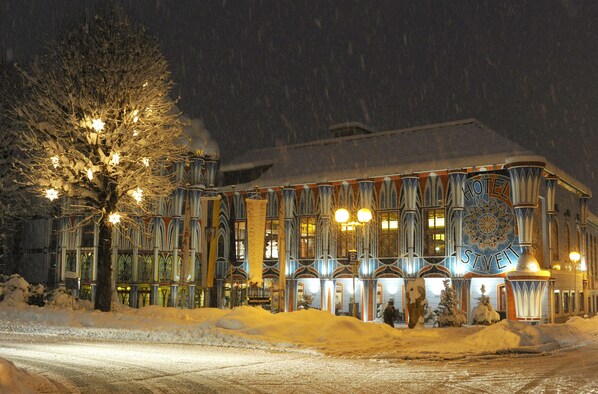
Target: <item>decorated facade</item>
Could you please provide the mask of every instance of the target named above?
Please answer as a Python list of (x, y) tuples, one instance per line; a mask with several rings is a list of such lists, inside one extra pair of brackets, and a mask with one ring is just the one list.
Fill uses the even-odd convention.
[[(226, 164), (200, 150), (191, 152), (188, 162), (172, 164), (180, 186), (176, 193), (158, 206), (154, 217), (140, 217), (137, 228), (119, 229), (113, 253), (114, 283), (121, 301), (134, 307), (152, 304), (183, 307), (231, 307), (244, 304), (261, 305), (275, 312), (309, 307), (357, 317), (367, 322), (376, 318), (379, 307), (391, 299), (403, 318), (409, 314), (405, 294), (408, 282), (424, 278), (429, 311), (437, 307), (445, 278), (456, 290), (458, 304), (470, 319), (482, 286), (501, 317), (536, 322), (559, 322), (574, 314), (595, 314), (598, 308), (598, 219), (586, 209), (591, 190), (542, 157), (501, 136), (474, 119), (401, 130), (374, 133), (362, 124), (350, 123), (330, 127), (335, 138), (303, 144), (250, 151)], [(53, 221), (48, 260), (58, 283), (65, 284), (75, 277), (81, 298), (93, 298), (97, 235), (93, 226), (77, 226), (78, 218), (64, 214)], [(342, 207), (349, 217), (339, 222), (334, 214)], [(357, 218), (357, 212), (364, 207), (371, 217)], [(570, 252), (580, 253), (576, 262), (570, 258)]]

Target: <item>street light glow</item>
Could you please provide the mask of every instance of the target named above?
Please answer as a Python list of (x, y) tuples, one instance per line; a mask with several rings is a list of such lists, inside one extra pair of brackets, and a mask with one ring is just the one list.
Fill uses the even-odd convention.
[(349, 214), (348, 210), (344, 208), (341, 208), (335, 211), (335, 221), (339, 223), (346, 223), (349, 219), (350, 214)]

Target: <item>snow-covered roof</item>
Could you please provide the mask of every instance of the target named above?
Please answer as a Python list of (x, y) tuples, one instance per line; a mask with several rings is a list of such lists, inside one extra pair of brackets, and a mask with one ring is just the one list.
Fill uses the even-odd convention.
[(198, 155), (216, 159), (220, 157), (219, 147), (216, 141), (212, 139), (211, 135), (205, 126), (202, 120), (196, 118), (192, 119), (184, 115), (180, 115), (179, 119), (183, 125), (183, 133), (182, 140), (188, 148), (190, 152), (193, 152)]
[[(475, 119), (456, 121), (411, 128), (321, 140), (308, 143), (251, 150), (227, 163), (223, 163), (220, 168), (222, 172), (240, 171), (262, 166), (272, 165), (256, 179), (244, 185), (235, 185), (238, 190), (257, 187), (263, 188), (339, 181), (349, 179), (361, 179), (465, 168), (477, 168), (506, 164), (508, 158), (519, 156), (538, 156), (515, 142), (504, 137)], [(565, 174), (570, 184), (589, 194), (589, 190), (584, 185)], [(565, 173), (548, 163), (546, 167), (559, 176)]]

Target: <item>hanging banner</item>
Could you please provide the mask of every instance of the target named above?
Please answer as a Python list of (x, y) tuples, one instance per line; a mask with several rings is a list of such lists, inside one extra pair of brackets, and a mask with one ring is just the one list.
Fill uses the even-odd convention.
[(267, 200), (246, 199), (247, 223), (247, 237), (249, 268), (249, 279), (250, 283), (255, 283), (258, 287), (262, 287), (262, 280), (263, 262), (265, 246), (265, 234), (266, 220)]
[(201, 269), (202, 287), (207, 288), (213, 287), (215, 272), (215, 267), (217, 251), (217, 236), (220, 205), (220, 195), (213, 197), (202, 197), (201, 200), (202, 218), (201, 216), (203, 230), (201, 246), (202, 250)]

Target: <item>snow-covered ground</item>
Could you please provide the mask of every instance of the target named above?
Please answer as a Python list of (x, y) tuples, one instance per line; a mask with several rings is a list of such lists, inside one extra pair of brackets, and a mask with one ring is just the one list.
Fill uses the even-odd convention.
[[(37, 342), (51, 342), (53, 338), (69, 338), (77, 340), (121, 341), (125, 343), (159, 343), (215, 346), (248, 350), (256, 349), (329, 356), (345, 359), (378, 361), (386, 363), (399, 360), (450, 360), (495, 354), (540, 353), (571, 347), (589, 341), (598, 342), (598, 317), (589, 318), (573, 317), (566, 324), (533, 326), (525, 323), (505, 320), (493, 325), (440, 328), (409, 329), (404, 326), (393, 328), (379, 321), (365, 323), (352, 317), (335, 316), (327, 312), (313, 309), (274, 314), (260, 308), (242, 307), (231, 309), (204, 308), (191, 310), (151, 306), (135, 309), (117, 303), (109, 314), (92, 310), (92, 303), (77, 301), (67, 293), (56, 291), (45, 307), (31, 306), (26, 302), (33, 291), (27, 282), (16, 275), (0, 287), (2, 298), (0, 305), (0, 331), (7, 337), (18, 335), (35, 336)], [(10, 360), (0, 358), (0, 393), (35, 392), (35, 387), (42, 387), (48, 382), (46, 378), (16, 367)]]
[[(403, 327), (394, 328), (379, 322), (365, 323), (351, 317), (342, 317), (314, 309), (274, 314), (260, 308), (246, 307), (225, 310), (212, 308), (186, 310), (153, 306), (137, 309), (120, 306), (113, 312), (105, 313), (69, 306), (54, 307), (50, 306), (42, 307), (2, 303), (0, 307), (0, 332), (31, 333), (63, 337), (108, 339), (127, 341), (145, 341), (182, 344), (186, 343), (319, 354), (336, 357), (387, 361), (411, 359), (455, 359), (484, 354), (544, 352), (571, 346), (587, 340), (598, 340), (598, 317), (588, 319), (574, 317), (565, 324), (532, 326), (521, 322), (505, 321), (489, 326), (469, 326), (458, 328), (429, 328), (413, 330)], [(36, 387), (35, 379), (46, 379), (18, 368), (8, 360), (0, 359), (0, 392), (27, 392), (27, 387)]]

